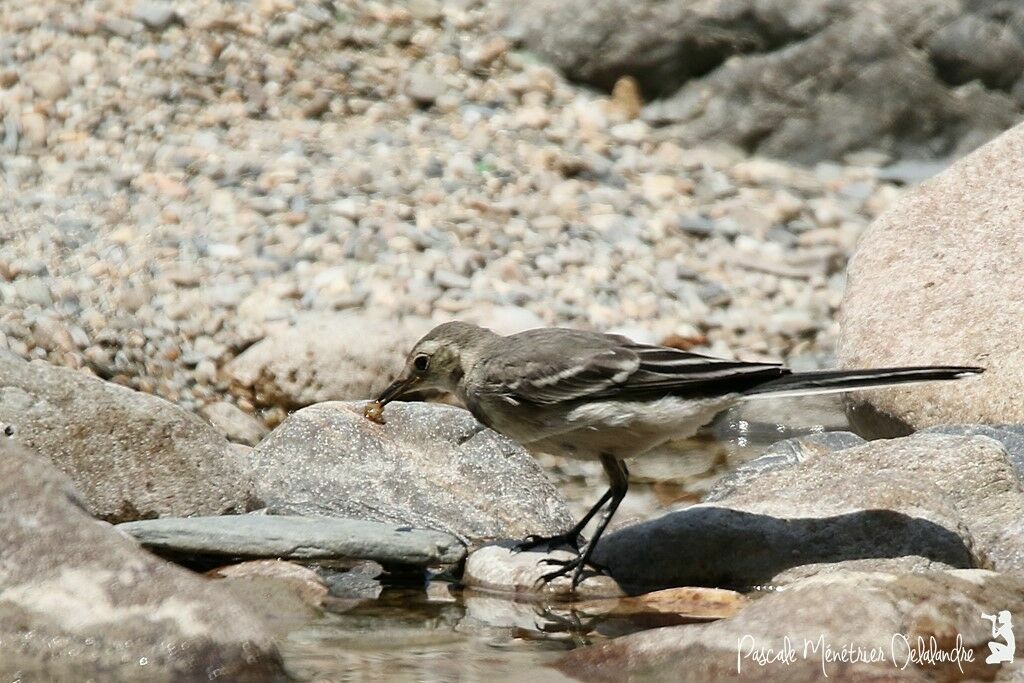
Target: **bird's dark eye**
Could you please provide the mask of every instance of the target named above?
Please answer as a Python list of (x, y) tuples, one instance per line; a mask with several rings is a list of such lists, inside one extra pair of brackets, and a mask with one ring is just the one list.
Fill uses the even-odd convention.
[(430, 357), (426, 355), (417, 355), (413, 360), (413, 364), (415, 369), (419, 372), (424, 372), (428, 369)]

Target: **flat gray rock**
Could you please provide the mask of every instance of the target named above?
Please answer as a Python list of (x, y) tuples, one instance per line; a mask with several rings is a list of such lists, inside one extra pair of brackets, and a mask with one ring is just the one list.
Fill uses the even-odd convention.
[(294, 413), (258, 445), (251, 454), (251, 468), (255, 480), (256, 494), (271, 514), (328, 516), (361, 519), (446, 531), (462, 539), (521, 538), (530, 533), (553, 534), (571, 527), (573, 521), (560, 495), (533, 458), (518, 444), (478, 423), (468, 411), (448, 405), (398, 402), (389, 404), (384, 411), (385, 424), (378, 424), (363, 417), (364, 403), (325, 402)]
[(134, 536), (141, 544), (158, 553), (213, 555), (241, 557), (300, 559), (366, 559), (380, 562), (425, 566), (458, 563), (465, 555), (465, 548), (456, 538), (443, 532), (399, 527), (393, 524), (337, 518), (260, 515), (235, 515), (215, 517), (167, 518), (126, 523), (116, 527)]
[(0, 422), (11, 429), (19, 441), (44, 456), (72, 479), (92, 514), (107, 521), (117, 522), (168, 515), (177, 516), (230, 514), (247, 511), (252, 503), (251, 482), (229, 442), (201, 418), (167, 401), (77, 372), (40, 362), (29, 363), (5, 351), (0, 351)]
[(69, 479), (39, 457), (9, 439), (0, 439), (0, 536), (3, 540), (3, 559), (0, 574), (0, 680), (79, 681), (207, 681), (214, 677), (234, 681), (277, 681), (282, 675), (279, 657), (267, 626), (221, 586), (142, 551), (136, 542), (89, 515)]
[(929, 364), (977, 365), (986, 368), (985, 374), (971, 380), (925, 384), (849, 394), (848, 414), (855, 431), (870, 438), (898, 436), (931, 426), (949, 424), (1003, 424), (1024, 422), (1024, 325), (1020, 313), (1022, 285), (1020, 263), (1024, 262), (1024, 242), (1021, 238), (1024, 196), (1019, 190), (1024, 182), (1024, 126), (1019, 124), (906, 195), (867, 228), (850, 262), (840, 319), (841, 331), (836, 354), (843, 367), (877, 367)]
[(739, 479), (722, 487), (714, 500), (616, 531), (604, 538), (594, 556), (623, 587), (660, 588), (687, 585), (737, 587), (786, 583), (807, 576), (843, 571), (921, 571), (930, 569), (983, 567), (1012, 572), (1024, 568), (1024, 497), (1012, 461), (1000, 443), (985, 437), (920, 434), (902, 439), (872, 442), (836, 451), (822, 448), (795, 462), (785, 459), (780, 466), (763, 468), (757, 476)]

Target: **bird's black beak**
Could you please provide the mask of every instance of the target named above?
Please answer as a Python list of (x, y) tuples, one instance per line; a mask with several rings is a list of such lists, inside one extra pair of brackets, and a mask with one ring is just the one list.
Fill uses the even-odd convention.
[(409, 390), (419, 382), (420, 378), (414, 376), (405, 378), (401, 377), (390, 384), (380, 395), (376, 401), (382, 406), (398, 398)]

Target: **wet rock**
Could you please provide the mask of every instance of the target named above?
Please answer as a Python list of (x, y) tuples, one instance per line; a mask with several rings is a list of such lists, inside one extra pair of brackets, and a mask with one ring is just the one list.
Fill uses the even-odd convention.
[(518, 638), (523, 632), (553, 639), (560, 633), (569, 637), (582, 631), (605, 638), (634, 633), (639, 629), (703, 622), (732, 616), (747, 603), (747, 597), (731, 591), (705, 588), (681, 588), (633, 597), (597, 598), (569, 600), (548, 596), (531, 599), (510, 599), (511, 595), (467, 587), (460, 590), (461, 602), (465, 607), (465, 616), (459, 624), (459, 631), (493, 633), (495, 629), (512, 629)]
[(260, 617), (262, 622), (268, 625), (278, 637), (284, 637), (320, 615), (328, 590), (315, 571), (307, 567), (278, 560), (257, 560), (228, 566), (211, 571), (206, 575), (220, 579), (217, 584)]
[(256, 560), (222, 567), (208, 572), (208, 576), (239, 580), (251, 578), (268, 578), (293, 585), (303, 601), (314, 607), (321, 607), (328, 591), (327, 587), (314, 570), (295, 563), (274, 559), (272, 560)]
[(410, 348), (430, 327), (430, 322), (412, 319), (402, 322), (356, 314), (313, 314), (300, 318), (295, 325), (273, 333), (248, 349), (227, 365), (226, 372), (238, 392), (252, 396), (257, 405), (294, 409), (329, 400), (352, 400), (376, 397), (400, 369)]
[(143, 678), (154, 681), (206, 680), (214, 674), (239, 681), (270, 681), (281, 674), (279, 657), (264, 625), (219, 586), (143, 552), (136, 543), (92, 518), (84, 509), (85, 503), (66, 478), (41, 458), (6, 440), (0, 440), (0, 532), (4, 539), (4, 570), (0, 576), (0, 639), (4, 644), (0, 675), (6, 679), (134, 681)]
[(368, 559), (384, 562), (419, 566), (453, 564), (459, 562), (465, 554), (465, 549), (457, 539), (446, 533), (353, 519), (264, 515), (253, 514), (212, 517), (171, 518), (133, 522), (117, 525), (119, 529), (135, 537), (142, 545), (160, 554), (241, 557), (275, 557), (289, 559), (355, 560)]
[[(515, 552), (510, 542), (483, 546), (471, 553), (467, 559), (462, 580), (465, 585), (474, 588), (503, 593), (555, 596), (569, 595), (570, 585), (568, 577), (560, 577), (547, 584), (540, 583), (541, 576), (558, 568), (540, 563), (546, 558), (559, 560), (570, 559), (574, 556), (569, 551), (557, 550), (550, 552), (531, 551)], [(578, 586), (576, 594), (583, 597), (615, 597), (624, 595), (623, 591), (610, 576), (597, 575), (585, 578)]]
[(785, 583), (804, 576), (850, 569), (918, 571), (936, 567), (984, 567), (1007, 571), (1024, 567), (1020, 529), (1024, 499), (1012, 462), (1000, 444), (984, 437), (959, 437), (923, 434), (897, 440), (873, 442), (837, 451), (825, 450), (796, 457), (789, 456), (772, 466), (754, 465), (758, 475), (725, 483), (707, 502), (617, 531), (603, 539), (594, 555), (623, 586), (667, 587), (684, 585), (743, 586)]
[(90, 512), (109, 521), (123, 521), (166, 515), (224, 514), (244, 511), (250, 507), (251, 483), (238, 466), (227, 441), (200, 418), (160, 398), (138, 392), (73, 371), (39, 362), (29, 363), (0, 350), (0, 422), (12, 425), (23, 443), (40, 453), (69, 476), (86, 499)]
[(443, 530), (463, 538), (522, 537), (530, 533), (557, 533), (573, 523), (562, 499), (536, 462), (521, 446), (479, 424), (467, 411), (447, 405), (397, 402), (386, 406), (383, 426), (362, 417), (363, 403), (332, 402), (311, 406), (292, 415), (257, 446), (251, 456), (257, 495), (272, 513), (341, 516)]
[(378, 563), (371, 561), (358, 562), (345, 572), (329, 572), (325, 570), (324, 580), (328, 587), (332, 597), (347, 600), (377, 599), (383, 588), (378, 578), (383, 572), (383, 567)]
[(513, 629), (517, 632), (533, 633), (540, 632), (548, 634), (568, 630), (567, 625), (573, 624), (573, 613), (569, 604), (565, 604), (558, 600), (534, 602), (535, 601), (509, 599), (510, 595), (466, 588), (462, 594), (465, 610), (465, 615), (459, 624), (460, 628), (468, 630)]
[[(997, 615), (1004, 609), (1014, 614), (1024, 606), (1024, 578), (976, 569), (918, 574), (852, 573), (802, 581), (784, 590), (753, 601), (735, 616), (708, 624), (654, 629), (573, 651), (560, 660), (557, 668), (574, 679), (590, 681), (730, 681), (753, 680), (820, 681), (826, 676), (836, 680), (928, 681), (938, 678), (949, 680), (1013, 680), (1020, 675), (1021, 664), (1008, 664), (997, 669), (985, 663), (993, 631), (981, 614)], [(837, 656), (842, 649), (880, 653), (877, 658), (861, 657), (852, 662), (826, 658), (825, 647)], [(961, 653), (957, 661), (920, 661), (929, 649)], [(762, 664), (755, 659), (758, 649), (784, 655)]]
[(631, 597), (577, 601), (572, 607), (579, 613), (594, 617), (624, 617), (637, 624), (648, 628), (732, 617), (747, 605), (749, 600), (746, 596), (733, 591), (714, 588), (683, 587), (662, 590)]
[(801, 460), (809, 456), (819, 456), (825, 453), (840, 451), (866, 444), (865, 440), (852, 432), (844, 431), (831, 431), (817, 433), (777, 442), (768, 448), (765, 455), (786, 455), (790, 454), (798, 456)]
[(263, 424), (254, 417), (244, 412), (233, 404), (223, 401), (219, 401), (203, 406), (199, 414), (206, 419), (209, 423), (231, 441), (251, 446), (255, 446), (269, 431)]
[(1024, 182), (1024, 170), (1018, 162), (1024, 152), (1024, 126), (1017, 126), (919, 187), (873, 223), (865, 233), (850, 264), (840, 321), (842, 329), (837, 356), (845, 367), (905, 365), (928, 363), (978, 365), (986, 368), (985, 374), (973, 381), (931, 384), (851, 394), (848, 399), (850, 421), (858, 432), (870, 436), (892, 436), (938, 424), (992, 424), (1024, 422), (1024, 396), (1018, 389), (1024, 382), (1024, 349), (1019, 342), (1024, 331), (1018, 311), (1020, 283), (1014, 264), (1024, 260), (1024, 243), (1020, 238), (1020, 218), (1024, 213), (1024, 196), (1014, 190)]

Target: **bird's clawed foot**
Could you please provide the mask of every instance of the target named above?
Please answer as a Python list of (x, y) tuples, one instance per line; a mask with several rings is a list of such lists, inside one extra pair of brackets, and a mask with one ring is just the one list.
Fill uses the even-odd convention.
[(584, 637), (595, 630), (597, 625), (603, 620), (603, 616), (590, 616), (577, 611), (571, 607), (553, 608), (549, 605), (539, 606), (536, 608), (538, 617), (534, 623), (534, 627), (538, 632), (548, 634), (570, 634), (579, 646), (592, 644)]
[(606, 568), (591, 561), (586, 554), (569, 559), (547, 558), (540, 560), (540, 564), (556, 566), (560, 568), (543, 575), (538, 579), (537, 583), (547, 584), (557, 578), (571, 575), (571, 590), (574, 591), (581, 582), (590, 576), (605, 575)]
[(523, 540), (516, 543), (511, 550), (516, 553), (535, 549), (543, 546), (549, 552), (559, 548), (564, 548), (569, 549), (578, 554), (580, 551), (581, 538), (579, 532), (574, 529), (564, 533), (551, 536), (545, 536), (537, 534), (532, 534), (528, 536)]

